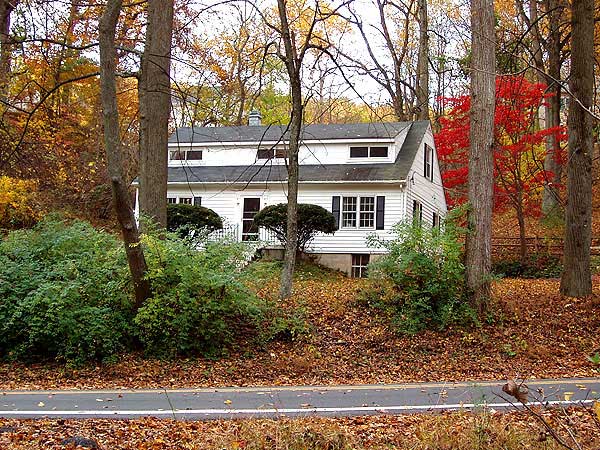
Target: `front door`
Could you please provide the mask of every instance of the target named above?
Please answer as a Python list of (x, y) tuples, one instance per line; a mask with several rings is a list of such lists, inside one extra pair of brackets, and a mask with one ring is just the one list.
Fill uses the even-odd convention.
[(260, 211), (260, 198), (244, 198), (243, 201), (242, 228), (242, 241), (253, 241), (258, 240), (258, 235), (259, 231), (253, 220), (255, 215)]

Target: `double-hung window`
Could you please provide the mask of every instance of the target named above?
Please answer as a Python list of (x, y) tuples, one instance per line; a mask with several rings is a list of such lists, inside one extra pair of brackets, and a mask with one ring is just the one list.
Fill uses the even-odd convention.
[(440, 215), (437, 212), (433, 212), (432, 221), (432, 227), (438, 229), (439, 229), (441, 225), (441, 219)]
[(420, 224), (422, 221), (423, 212), (423, 208), (422, 204), (418, 201), (417, 200), (413, 200), (413, 221)]
[(424, 151), (424, 176), (428, 181), (433, 181), (433, 149), (429, 145), (425, 144)]
[(342, 208), (342, 228), (356, 228), (357, 220), (357, 197), (343, 197)]
[(375, 226), (375, 197), (371, 196), (351, 196), (342, 198), (342, 215), (341, 228), (364, 228), (373, 229)]
[(360, 197), (360, 209), (359, 228), (373, 228), (375, 225), (375, 197)]
[(167, 204), (184, 204), (200, 206), (201, 204), (201, 197), (181, 196), (171, 196), (167, 197)]

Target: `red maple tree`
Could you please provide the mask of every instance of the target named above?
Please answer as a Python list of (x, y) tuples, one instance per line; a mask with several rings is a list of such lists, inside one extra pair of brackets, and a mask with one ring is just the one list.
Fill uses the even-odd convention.
[[(555, 135), (560, 143), (566, 140), (566, 127), (545, 128), (540, 126), (539, 108), (546, 105), (546, 99), (552, 94), (546, 93), (546, 85), (539, 83), (532, 83), (522, 76), (501, 76), (496, 79), (496, 96), (494, 157), (495, 165), (494, 206), (497, 211), (512, 208), (515, 212), (519, 227), (519, 235), (521, 239), (521, 260), (526, 259), (525, 231), (525, 217), (538, 217), (541, 210), (541, 193), (544, 183), (551, 179), (552, 174), (544, 169), (543, 161), (545, 156), (544, 141), (551, 135)], [(466, 95), (458, 97), (442, 99), (449, 112), (440, 121), (441, 129), (435, 138), (448, 204), (452, 206), (467, 202), (468, 159), (471, 97)]]

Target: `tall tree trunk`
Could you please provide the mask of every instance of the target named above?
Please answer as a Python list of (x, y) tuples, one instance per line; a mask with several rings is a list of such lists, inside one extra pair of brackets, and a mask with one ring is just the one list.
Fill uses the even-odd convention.
[(585, 110), (592, 105), (594, 81), (594, 0), (573, 0), (572, 4), (571, 27), (572, 31), (571, 44), (571, 69), (569, 86), (574, 97), (569, 100), (568, 127), (568, 146), (569, 158), (567, 166), (567, 198), (564, 249), (564, 262), (560, 290), (563, 295), (579, 297), (591, 294), (592, 289), (590, 261), (592, 203), (592, 168), (593, 140), (592, 129), (594, 125), (593, 117)]
[(166, 207), (168, 172), (168, 127), (170, 116), (171, 96), (170, 83), (171, 47), (173, 24), (173, 0), (148, 0), (148, 19), (146, 38), (139, 79), (140, 137), (140, 213), (162, 227), (166, 228)]
[(516, 207), (516, 213), (518, 222), (519, 232), (519, 256), (521, 265), (525, 265), (527, 262), (527, 253), (526, 232), (525, 221), (523, 209), (522, 199)]
[(122, 0), (109, 0), (100, 21), (99, 28), (101, 97), (104, 127), (104, 136), (106, 156), (108, 171), (112, 187), (114, 206), (124, 241), (127, 259), (135, 289), (136, 307), (140, 307), (150, 295), (150, 287), (148, 281), (143, 279), (147, 268), (142, 248), (139, 244), (139, 234), (132, 207), (127, 185), (124, 180), (116, 91), (116, 69), (115, 30), (122, 4)]
[(420, 32), (419, 37), (418, 57), (417, 64), (416, 97), (417, 106), (416, 107), (416, 117), (420, 120), (429, 120), (429, 48), (428, 23), (427, 0), (418, 0), (418, 19)]
[(293, 276), (295, 267), (298, 237), (297, 222), (298, 189), (299, 175), (299, 160), (298, 156), (300, 143), (300, 136), (303, 119), (303, 110), (301, 80), (301, 61), (298, 56), (291, 34), (287, 14), (285, 0), (277, 0), (281, 31), (281, 36), (285, 51), (284, 61), (290, 82), (292, 101), (292, 108), (288, 154), (288, 188), (286, 244), (284, 260), (284, 266), (282, 272), (280, 290), (280, 298), (284, 299), (290, 297), (292, 293)]
[[(561, 126), (560, 106), (561, 96), (560, 80), (561, 58), (561, 43), (560, 20), (562, 8), (559, 8), (560, 0), (547, 0), (547, 7), (549, 18), (548, 47), (547, 51), (548, 57), (548, 75), (547, 80), (548, 90), (552, 95), (548, 100), (548, 105), (545, 109), (545, 121), (548, 128)], [(544, 186), (542, 198), (542, 211), (545, 216), (556, 214), (560, 212), (560, 198), (558, 188), (562, 178), (562, 165), (559, 157), (560, 149), (560, 143), (555, 135), (549, 135), (546, 140), (546, 155), (544, 161), (544, 170), (552, 174)]]
[(466, 272), (468, 285), (471, 291), (473, 304), (482, 313), (489, 308), (491, 264), (491, 227), (493, 200), (493, 152), (494, 130), (495, 94), (495, 52), (494, 7), (493, 0), (471, 0), (472, 61), (471, 66), (471, 87), (470, 142), (468, 183), (469, 215), (469, 232), (467, 236)]
[(7, 89), (10, 76), (11, 53), (12, 49), (10, 33), (10, 23), (11, 13), (18, 4), (20, 0), (0, 0), (0, 98), (5, 100), (7, 93)]

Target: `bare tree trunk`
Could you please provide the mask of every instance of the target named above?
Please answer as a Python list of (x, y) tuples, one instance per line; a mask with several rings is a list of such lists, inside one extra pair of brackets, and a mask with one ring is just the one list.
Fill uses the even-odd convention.
[(8, 84), (10, 76), (11, 53), (12, 49), (10, 33), (10, 21), (11, 13), (18, 4), (20, 0), (0, 0), (0, 98), (6, 98)]
[(429, 48), (428, 23), (427, 0), (418, 0), (417, 6), (418, 12), (419, 29), (420, 29), (417, 66), (416, 91), (416, 115), (419, 120), (429, 120)]
[(591, 107), (593, 97), (594, 79), (594, 0), (573, 0), (571, 22), (572, 27), (570, 89), (573, 95), (569, 103), (568, 126), (568, 142), (569, 158), (567, 166), (567, 198), (564, 249), (564, 266), (562, 274), (560, 290), (563, 295), (579, 297), (591, 294), (592, 289), (590, 261), (592, 203), (592, 170), (593, 138), (592, 131), (594, 124), (593, 118), (586, 109)]
[[(559, 6), (559, 0), (547, 0), (547, 7), (550, 27), (547, 40), (548, 46), (547, 52), (548, 56), (548, 73), (547, 80), (548, 90), (552, 95), (548, 100), (548, 105), (545, 109), (546, 128), (557, 127), (561, 124), (560, 110), (561, 92), (559, 81), (561, 65), (561, 45), (560, 18), (562, 10)], [(562, 166), (559, 158), (560, 144), (555, 135), (548, 135), (546, 142), (546, 154), (544, 162), (544, 170), (553, 174), (545, 184), (542, 197), (542, 211), (545, 216), (559, 213), (561, 208), (558, 186), (561, 182), (562, 174)]]
[(467, 236), (466, 272), (468, 285), (471, 291), (473, 304), (482, 313), (489, 308), (491, 264), (491, 227), (493, 200), (493, 157), (495, 94), (495, 52), (494, 7), (493, 0), (471, 0), (472, 61), (471, 66), (471, 100), (469, 169), (468, 178), (469, 218), (469, 232)]
[(116, 94), (116, 62), (117, 58), (114, 37), (122, 2), (121, 0), (109, 0), (100, 21), (99, 29), (101, 98), (103, 115), (105, 147), (108, 171), (112, 187), (114, 206), (122, 233), (128, 262), (135, 290), (135, 305), (138, 309), (150, 295), (150, 287), (148, 281), (143, 279), (147, 268), (142, 248), (139, 244), (139, 234), (130, 200), (130, 196), (123, 175), (122, 150), (121, 145)]
[(139, 79), (140, 135), (140, 210), (143, 215), (150, 218), (162, 227), (166, 228), (166, 208), (168, 168), (168, 127), (170, 116), (171, 97), (170, 82), (171, 46), (173, 23), (173, 0), (148, 0), (148, 23), (146, 33), (146, 38)]
[(292, 100), (292, 108), (288, 154), (288, 188), (286, 245), (280, 289), (280, 299), (291, 297), (293, 277), (295, 267), (298, 237), (297, 220), (298, 187), (299, 175), (299, 161), (298, 156), (303, 115), (302, 91), (301, 86), (301, 57), (298, 56), (291, 34), (287, 14), (285, 0), (277, 0), (281, 31), (281, 36), (285, 50), (284, 60), (290, 81)]

